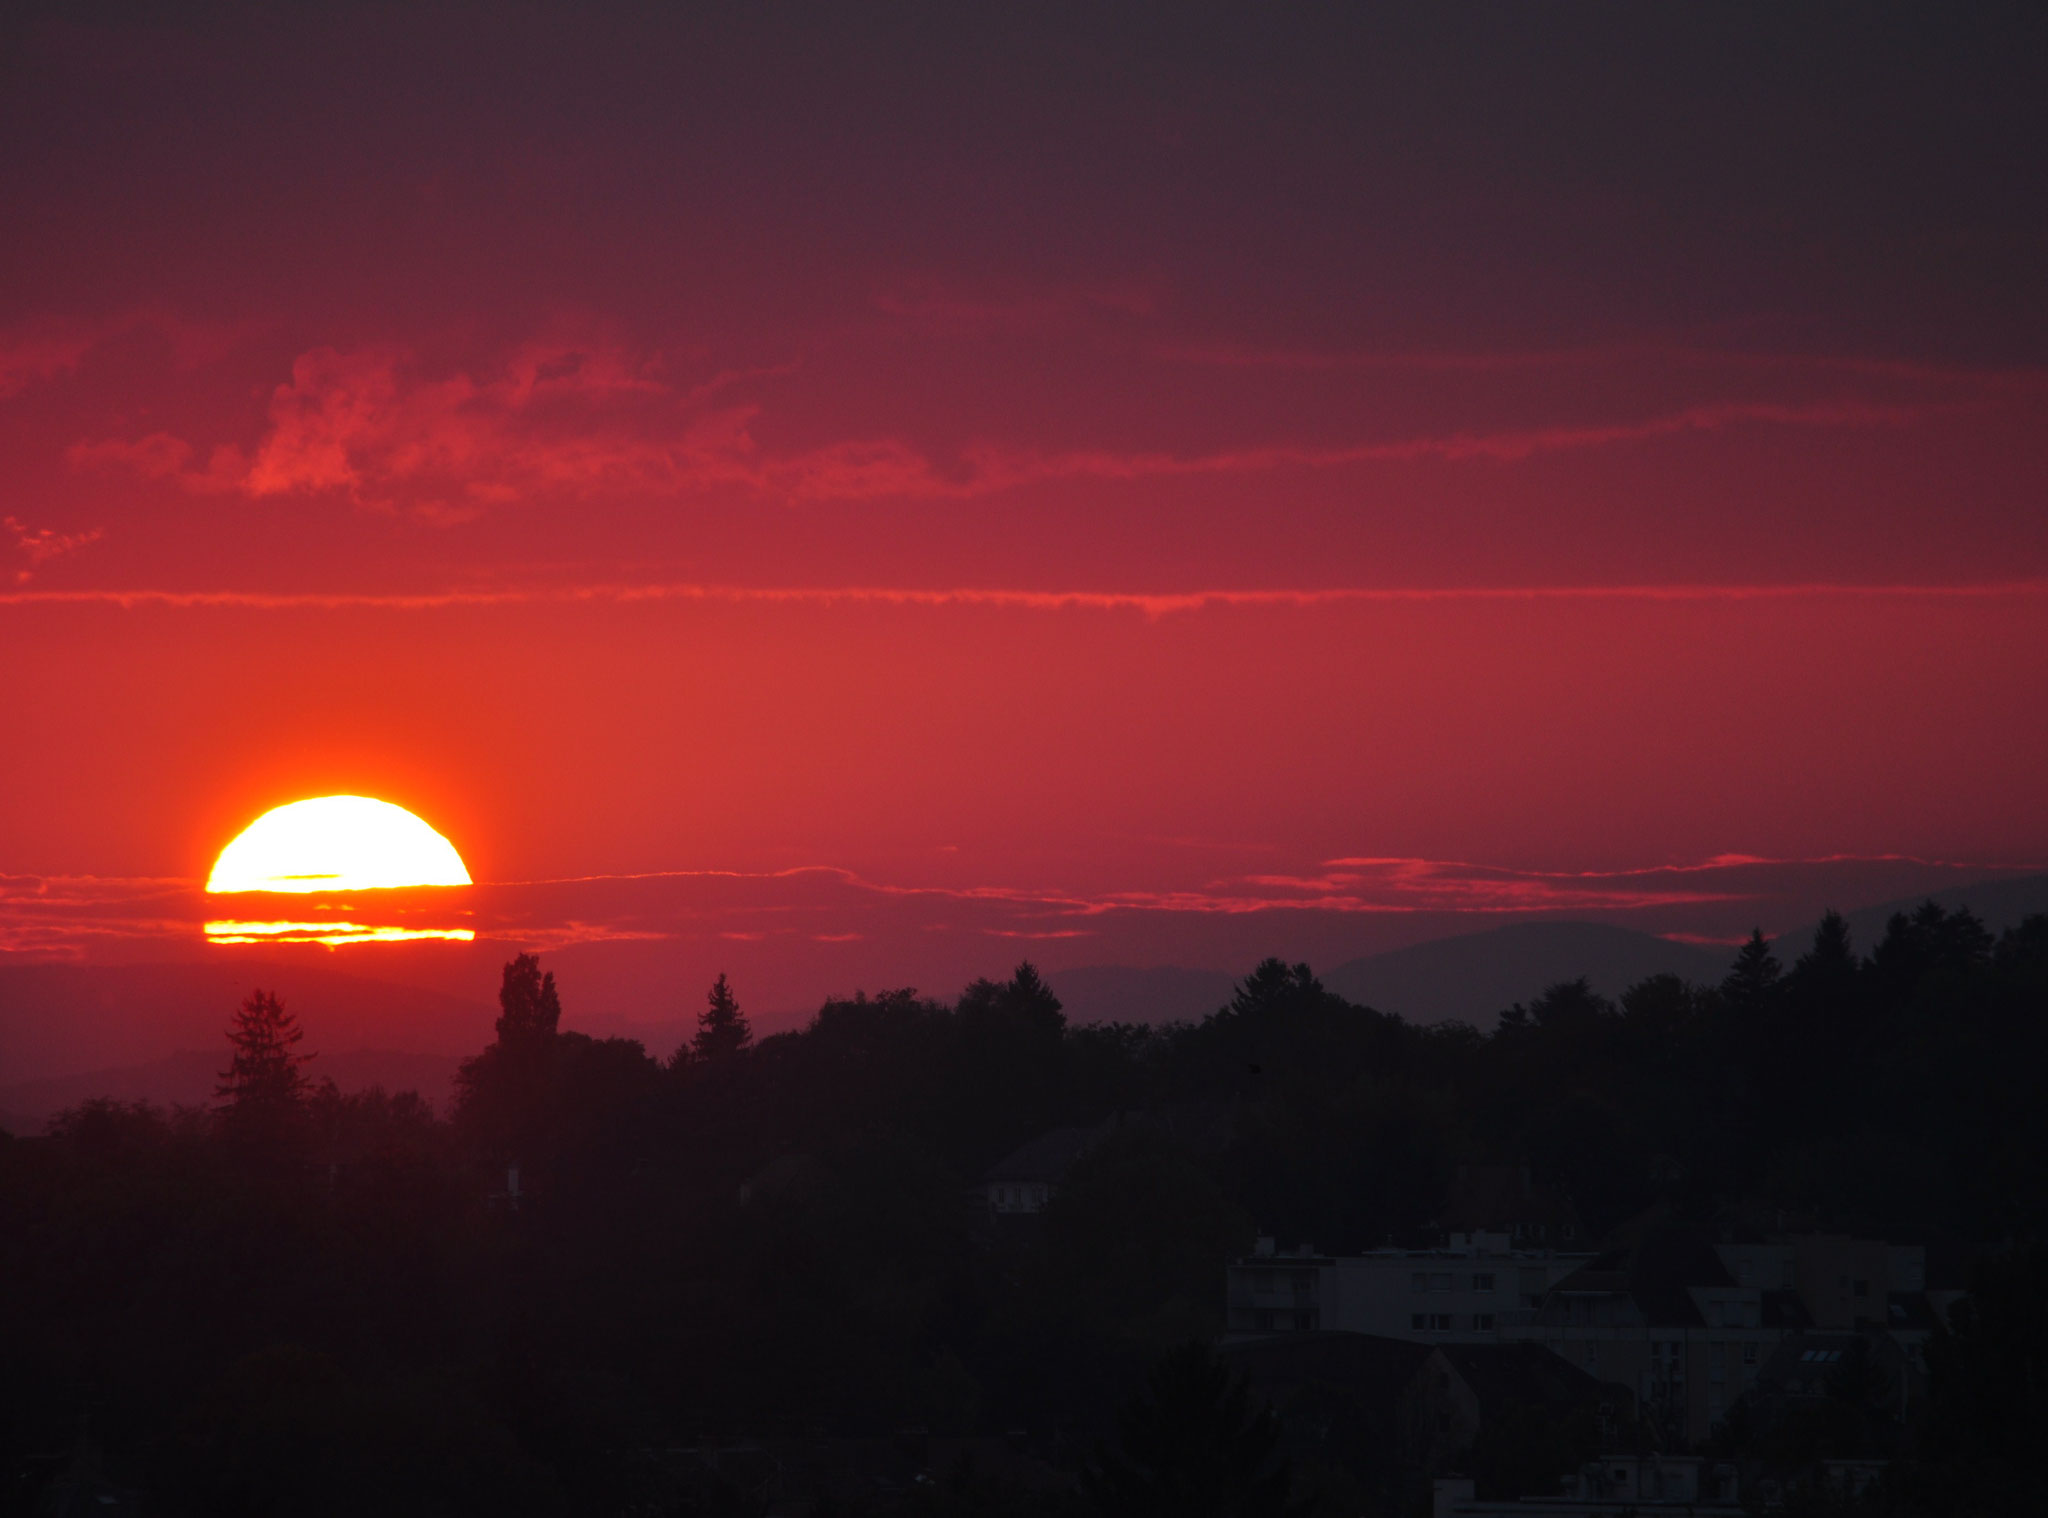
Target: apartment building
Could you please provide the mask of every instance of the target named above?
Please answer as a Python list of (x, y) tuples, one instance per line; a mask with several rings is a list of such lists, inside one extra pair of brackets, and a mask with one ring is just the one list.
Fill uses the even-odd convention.
[(1590, 1252), (1516, 1248), (1506, 1233), (1451, 1234), (1441, 1248), (1385, 1249), (1347, 1256), (1277, 1252), (1268, 1238), (1254, 1254), (1227, 1267), (1228, 1333), (1234, 1337), (1322, 1329), (1371, 1334), (1428, 1343), (1494, 1343), (1511, 1336), (1508, 1330), (1533, 1323), (1538, 1306), (1552, 1287), (1592, 1259)]
[(1534, 1340), (1587, 1372), (1631, 1387), (1645, 1413), (1680, 1445), (1697, 1445), (1757, 1381), (1784, 1339), (1816, 1330), (1880, 1335), (1900, 1351), (1884, 1360), (1902, 1378), (1920, 1373), (1919, 1348), (1954, 1292), (1935, 1305), (1925, 1292), (1925, 1255), (1920, 1248), (1820, 1234), (1715, 1243), (1695, 1230), (1676, 1225), (1646, 1228), (1633, 1240), (1605, 1252), (1556, 1284), (1527, 1325), (1516, 1324), (1510, 1336)]

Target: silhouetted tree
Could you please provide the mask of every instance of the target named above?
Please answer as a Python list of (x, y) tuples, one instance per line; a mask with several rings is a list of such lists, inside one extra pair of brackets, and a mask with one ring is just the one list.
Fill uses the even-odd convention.
[(688, 1057), (699, 1062), (711, 1062), (726, 1059), (747, 1047), (752, 1041), (750, 1025), (728, 983), (727, 977), (722, 971), (707, 992), (706, 1007), (699, 1013), (697, 1031), (688, 1044)]
[(459, 1065), (457, 1073), (457, 1124), (497, 1161), (526, 1155), (554, 1122), (552, 1069), (556, 1061), (561, 1007), (552, 972), (541, 972), (537, 956), (521, 953), (503, 967), (499, 996), (500, 1010), (494, 1042)]
[(1289, 965), (1277, 958), (1267, 958), (1235, 989), (1229, 1011), (1240, 1018), (1258, 1018), (1300, 1009), (1303, 1005), (1319, 1002), (1327, 993), (1306, 962)]
[(1859, 967), (1848, 922), (1839, 912), (1830, 909), (1824, 915), (1817, 929), (1812, 947), (1796, 962), (1793, 973), (1801, 982), (1816, 985), (1844, 984), (1853, 979)]
[(541, 972), (537, 956), (521, 953), (504, 966), (499, 994), (500, 1014), (494, 1027), (501, 1046), (543, 1045), (557, 1034), (561, 1008), (552, 972)]
[(1118, 1445), (1102, 1452), (1084, 1475), (1084, 1489), (1091, 1511), (1115, 1518), (1290, 1518), (1308, 1511), (1308, 1503), (1292, 1498), (1292, 1479), (1279, 1454), (1280, 1430), (1271, 1410), (1254, 1404), (1247, 1383), (1200, 1343), (1189, 1343), (1168, 1353), (1154, 1370), (1144, 1393), (1127, 1404), (1118, 1416)]
[(275, 1138), (302, 1113), (310, 1087), (301, 1066), (315, 1056), (295, 1052), (305, 1033), (274, 993), (255, 989), (232, 1017), (227, 1034), (232, 1050), (230, 1067), (221, 1074), (216, 1094), (231, 1128)]
[(1746, 1020), (1753, 1020), (1771, 1009), (1780, 989), (1783, 968), (1772, 952), (1760, 928), (1756, 928), (1742, 947), (1721, 987), (1723, 997), (1731, 1009)]

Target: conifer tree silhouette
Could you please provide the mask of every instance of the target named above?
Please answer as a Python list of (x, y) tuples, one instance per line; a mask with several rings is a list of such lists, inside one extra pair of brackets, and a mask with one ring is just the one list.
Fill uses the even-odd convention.
[(1721, 987), (1722, 995), (1732, 1009), (1745, 1016), (1753, 1018), (1769, 1010), (1781, 990), (1781, 964), (1772, 952), (1760, 928), (1756, 928), (1742, 947)]
[(295, 1052), (305, 1034), (274, 992), (254, 989), (234, 1015), (226, 1032), (233, 1051), (229, 1068), (221, 1073), (215, 1094), (231, 1123), (240, 1128), (275, 1128), (300, 1111), (310, 1086), (301, 1066), (315, 1056)]
[(752, 1042), (750, 1025), (729, 985), (726, 974), (721, 972), (707, 992), (707, 1005), (698, 1018), (698, 1028), (688, 1047), (692, 1059), (706, 1062), (724, 1059), (746, 1048)]

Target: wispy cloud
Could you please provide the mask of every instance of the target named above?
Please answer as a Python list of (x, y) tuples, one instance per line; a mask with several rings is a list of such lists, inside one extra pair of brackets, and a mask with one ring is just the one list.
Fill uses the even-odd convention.
[(49, 560), (100, 540), (104, 532), (97, 528), (75, 533), (62, 533), (50, 528), (31, 529), (11, 515), (0, 517), (0, 526), (14, 538), (14, 553), (27, 564), (15, 571), (14, 580), (17, 585), (24, 585), (31, 581), (36, 569)]
[(1817, 600), (1970, 600), (2031, 599), (2048, 596), (2048, 579), (1998, 581), (1853, 583), (1819, 582), (1597, 584), (1271, 588), (1212, 588), (1170, 592), (1039, 589), (971, 586), (762, 586), (706, 582), (622, 582), (451, 589), (415, 593), (210, 590), (156, 588), (30, 589), (0, 591), (0, 606), (96, 605), (124, 609), (307, 611), (379, 610), (412, 612), (552, 604), (681, 602), (990, 609), (1042, 613), (1073, 611), (1134, 614), (1156, 618), (1238, 608), (1313, 609), (1352, 605), (1527, 602), (1647, 602), (1692, 603)]
[(32, 386), (74, 373), (94, 350), (115, 337), (140, 330), (152, 331), (170, 344), (176, 361), (186, 366), (224, 352), (246, 329), (192, 321), (160, 309), (133, 309), (98, 318), (41, 317), (0, 333), (0, 400), (16, 395)]
[[(760, 870), (706, 868), (595, 874), (481, 883), (465, 894), (461, 922), (481, 939), (536, 948), (696, 939), (737, 945), (895, 943), (913, 968), (922, 935), (958, 934), (1017, 941), (1099, 940), (1112, 954), (1126, 929), (1154, 930), (1163, 920), (1182, 919), (1184, 935), (1213, 931), (1192, 926), (1206, 919), (1423, 919), (1439, 932), (1462, 919), (1475, 926), (1541, 916), (1601, 917), (1681, 929), (1672, 935), (1712, 943), (1725, 936), (1684, 931), (1687, 921), (1723, 927), (1732, 916), (1784, 927), (1831, 899), (1848, 904), (2041, 868), (2040, 864), (1996, 864), (1892, 855), (1728, 856), (1597, 870), (1530, 869), (1453, 859), (1360, 856), (1329, 859), (1300, 870), (1234, 874), (1169, 885), (1084, 889), (1030, 883), (893, 880), (826, 863)], [(197, 943), (217, 904), (196, 879), (0, 876), (0, 951), (35, 958), (75, 958), (177, 941)], [(359, 900), (341, 910), (356, 914), (376, 908)]]
[(761, 371), (729, 371), (686, 385), (668, 377), (661, 362), (611, 344), (529, 344), (489, 372), (430, 372), (400, 349), (314, 350), (301, 354), (269, 400), (266, 429), (250, 450), (223, 443), (208, 452), (170, 433), (82, 441), (68, 451), (76, 466), (123, 469), (199, 492), (235, 491), (257, 499), (334, 494), (372, 508), (413, 511), (430, 521), (453, 521), (500, 502), (598, 491), (669, 495), (734, 489), (777, 500), (971, 499), (1041, 483), (1137, 480), (1425, 461), (1510, 463), (1541, 455), (1743, 427), (1870, 428), (1908, 425), (1958, 402), (1879, 400), (1851, 395), (1796, 401), (1712, 399), (1642, 416), (1511, 428), (1447, 430), (1394, 437), (1245, 444), (1201, 452), (1130, 449), (1027, 449), (983, 440), (941, 456), (885, 434), (775, 452), (753, 435), (760, 405), (735, 393)]
[(1574, 347), (1479, 350), (1371, 348), (1349, 349), (1275, 348), (1226, 343), (1183, 343), (1162, 345), (1152, 351), (1163, 360), (1205, 367), (1272, 372), (1395, 372), (1505, 374), (1650, 364), (1677, 369), (1763, 372), (1800, 371), (1945, 385), (2007, 387), (2048, 385), (2048, 369), (2026, 365), (1986, 367), (1867, 355), (1720, 347), (1668, 342), (1633, 342)]

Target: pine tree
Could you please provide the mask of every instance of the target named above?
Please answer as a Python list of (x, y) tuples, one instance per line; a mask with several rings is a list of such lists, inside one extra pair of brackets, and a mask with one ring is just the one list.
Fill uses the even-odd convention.
[(1063, 1032), (1066, 1024), (1061, 1002), (1031, 962), (1023, 961), (1017, 966), (1012, 979), (1004, 989), (1002, 1000), (1007, 1008), (1024, 1021), (1055, 1036)]
[(315, 1056), (294, 1052), (305, 1034), (274, 993), (254, 989), (231, 1020), (227, 1035), (233, 1051), (229, 1068), (222, 1073), (215, 1093), (230, 1121), (239, 1126), (275, 1127), (301, 1111), (310, 1086), (301, 1066)]
[(692, 1059), (701, 1062), (721, 1060), (741, 1051), (751, 1043), (750, 1025), (728, 983), (727, 977), (722, 971), (707, 992), (707, 1005), (698, 1018), (698, 1028), (689, 1046)]
[(1794, 974), (1802, 980), (1821, 985), (1834, 985), (1853, 980), (1859, 968), (1848, 923), (1839, 912), (1829, 909), (1818, 926), (1812, 948), (1796, 962)]
[(1767, 1011), (1775, 1001), (1780, 990), (1781, 964), (1771, 952), (1767, 941), (1757, 927), (1739, 952), (1733, 966), (1721, 986), (1722, 995), (1732, 1009), (1743, 1015), (1752, 1017)]

